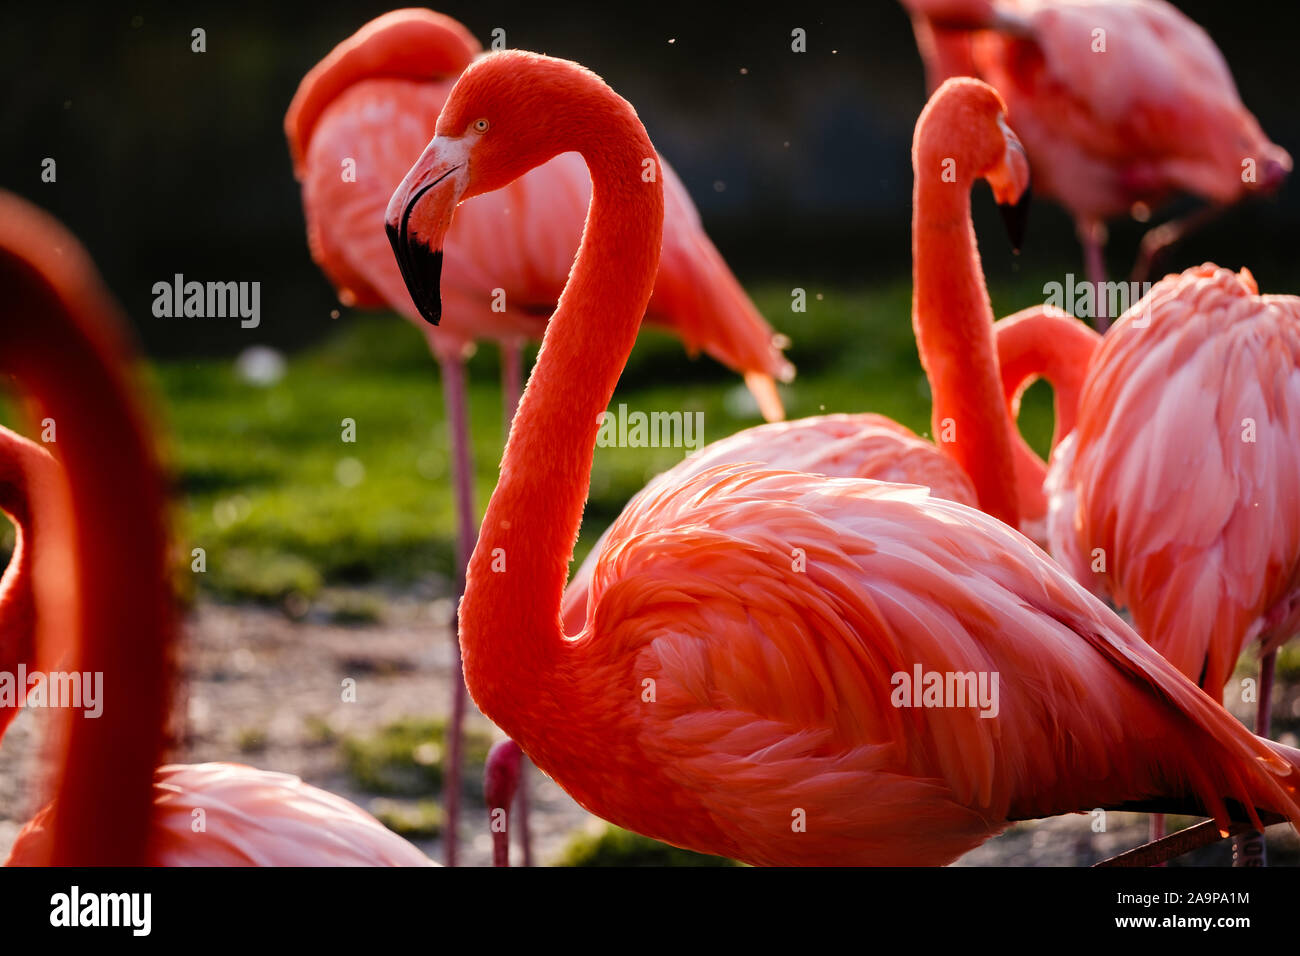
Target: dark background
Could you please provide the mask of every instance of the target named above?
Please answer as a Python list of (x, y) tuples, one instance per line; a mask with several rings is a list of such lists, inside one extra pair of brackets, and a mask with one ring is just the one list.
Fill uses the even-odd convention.
[[(337, 301), (308, 256), (298, 196), (282, 130), (283, 114), (304, 72), (363, 23), (391, 7), (381, 3), (322, 2), (281, 6), (33, 3), (6, 8), (0, 18), (3, 137), (0, 184), (54, 212), (84, 240), (154, 354), (225, 352), (259, 341), (295, 348), (328, 332)], [(907, 18), (893, 0), (845, 4), (785, 3), (779, 5), (621, 4), (449, 0), (438, 9), (461, 20), (486, 44), (494, 27), (505, 28), (508, 45), (576, 59), (595, 70), (637, 107), (657, 145), (685, 180), (715, 241), (743, 280), (859, 283), (909, 274), (911, 128), (924, 102), (923, 74)], [(1298, 15), (1290, 0), (1243, 3), (1189, 0), (1177, 4), (1214, 36), (1234, 72), (1244, 101), (1275, 141), (1300, 156), (1300, 63), (1294, 47)], [(1251, 202), (1178, 252), (1170, 267), (1212, 258), (1228, 266), (1250, 265), (1266, 291), (1300, 292), (1295, 239), (1300, 233), (1300, 180), (1271, 202)], [(178, 272), (197, 280), (261, 280), (263, 325), (253, 334), (229, 320), (176, 322), (151, 316), (152, 286)], [(1071, 225), (1059, 209), (1038, 203), (1022, 257), (986, 256), (991, 279), (1010, 269), (1082, 271)], [(1112, 230), (1111, 272), (1126, 273), (1141, 230), (1133, 223)], [(987, 248), (999, 241), (987, 197), (979, 197), (977, 227)], [(808, 53), (791, 53), (790, 30), (807, 29)], [(41, 160), (57, 159), (58, 183), (40, 182)], [(207, 53), (190, 52), (193, 27), (207, 30)]]

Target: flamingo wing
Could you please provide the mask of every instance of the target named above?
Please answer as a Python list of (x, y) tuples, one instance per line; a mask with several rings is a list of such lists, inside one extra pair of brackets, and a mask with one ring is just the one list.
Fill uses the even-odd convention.
[[(1222, 815), (1222, 798), (1258, 796), (1296, 816), (1296, 771), (1192, 685), (1021, 535), (974, 509), (931, 497), (921, 488), (727, 466), (646, 499), (619, 520), (593, 574), (594, 614), (577, 645), (606, 661), (629, 661), (627, 681), (654, 683), (654, 704), (633, 704), (646, 766), (664, 767), (674, 792), (690, 794), (702, 814), (696, 826), (729, 835), (740, 858), (753, 862), (945, 863), (1016, 819), (1110, 805), (1184, 787)], [(999, 675), (996, 715), (982, 718), (979, 706), (895, 707), (899, 677), (925, 673)], [(656, 836), (660, 822), (623, 806), (624, 823)], [(666, 834), (691, 843), (677, 824)], [(812, 834), (835, 832), (833, 844)]]

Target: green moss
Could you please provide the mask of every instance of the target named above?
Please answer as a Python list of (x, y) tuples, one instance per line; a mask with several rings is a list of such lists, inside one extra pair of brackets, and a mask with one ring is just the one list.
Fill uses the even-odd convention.
[(265, 730), (261, 728), (246, 728), (238, 732), (236, 742), (239, 749), (242, 753), (256, 753), (266, 750), (268, 739)]
[[(371, 735), (345, 737), (341, 745), (345, 767), (357, 787), (368, 792), (393, 796), (426, 796), (441, 791), (445, 753), (445, 721), (410, 716), (391, 723)], [(468, 731), (465, 736), (465, 767), (470, 768), (483, 766), (491, 741), (487, 735), (478, 731)], [(471, 784), (482, 775), (467, 771), (465, 781)]]
[(443, 824), (443, 810), (437, 803), (427, 800), (412, 801), (378, 798), (370, 803), (370, 812), (390, 830), (412, 840), (436, 838), (441, 832)]
[(573, 838), (565, 849), (557, 865), (572, 867), (723, 867), (741, 865), (732, 860), (677, 848), (611, 825), (607, 825), (599, 834), (581, 833)]

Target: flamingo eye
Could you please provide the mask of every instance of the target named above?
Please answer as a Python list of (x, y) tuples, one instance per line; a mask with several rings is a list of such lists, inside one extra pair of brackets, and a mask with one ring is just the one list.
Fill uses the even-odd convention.
[(487, 131), (489, 127), (488, 119), (482, 118), (473, 123), (473, 129), (479, 133), (483, 133)]

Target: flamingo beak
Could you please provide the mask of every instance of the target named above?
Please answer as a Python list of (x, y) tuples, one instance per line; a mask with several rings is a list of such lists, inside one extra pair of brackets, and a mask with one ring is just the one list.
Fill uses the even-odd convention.
[(419, 161), (412, 168), (392, 196), (386, 212), (385, 229), (407, 289), (420, 315), (432, 325), (439, 325), (442, 310), (440, 290), (444, 238), (452, 219), (453, 212), (464, 191), (464, 161), (449, 163), (441, 156), (440, 141), (436, 136)]
[(1002, 118), (998, 118), (1006, 140), (1005, 159), (987, 176), (1008, 233), (1014, 252), (1018, 254), (1021, 248), (1026, 230), (1032, 194), (1029, 161), (1023, 145)]
[(1027, 228), (1028, 217), (1032, 196), (1032, 188), (1028, 184), (1017, 201), (1009, 204), (1000, 204), (999, 209), (1014, 253), (1019, 254)]

